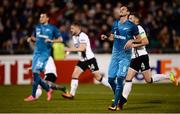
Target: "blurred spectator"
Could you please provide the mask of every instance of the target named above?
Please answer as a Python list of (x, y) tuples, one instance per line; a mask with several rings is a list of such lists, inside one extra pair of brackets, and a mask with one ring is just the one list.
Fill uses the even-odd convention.
[[(38, 17), (41, 11), (45, 10), (49, 11), (51, 17), (50, 22), (58, 26), (59, 24), (59, 29), (61, 30), (65, 45), (70, 43), (70, 37), (69, 26), (71, 22), (77, 20), (82, 23), (82, 30), (87, 33), (90, 37), (91, 44), (93, 49), (97, 52), (110, 52), (112, 46), (112, 42), (106, 42), (99, 39), (100, 34), (108, 34), (111, 30), (111, 26), (114, 20), (118, 18), (118, 8), (125, 4), (133, 9), (133, 11), (138, 12), (142, 17), (142, 25), (147, 32), (148, 37), (150, 41), (149, 50), (156, 50), (152, 52), (168, 52), (165, 50), (169, 50), (171, 52), (179, 52), (179, 48), (180, 24), (180, 4), (179, 0), (163, 0), (159, 1), (153, 0), (134, 0), (133, 2), (129, 0), (123, 0), (119, 1), (113, 0), (106, 0), (50, 0), (1, 0), (0, 3), (0, 54), (4, 54), (25, 53), (23, 54), (31, 53), (32, 46), (27, 45), (25, 38), (31, 34), (33, 29), (34, 24), (38, 23)], [(114, 16), (113, 11), (115, 14), (115, 19)]]
[(164, 26), (160, 32), (158, 36), (158, 38), (160, 42), (162, 48), (168, 47), (170, 39), (170, 34), (168, 30), (168, 27), (166, 26)]
[(174, 49), (178, 52), (180, 52), (180, 35), (179, 37), (174, 29), (173, 31), (173, 43)]

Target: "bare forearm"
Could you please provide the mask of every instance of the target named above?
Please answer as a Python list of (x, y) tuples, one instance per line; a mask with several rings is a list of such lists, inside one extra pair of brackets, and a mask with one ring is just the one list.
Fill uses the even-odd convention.
[(114, 35), (112, 34), (109, 35), (109, 37), (103, 34), (102, 33), (101, 38), (102, 40), (109, 39), (107, 40), (113, 41), (114, 39)]
[(149, 42), (147, 38), (143, 38), (143, 39), (138, 40), (140, 39), (135, 39), (133, 42), (133, 47), (136, 47), (134, 48), (144, 46), (149, 44)]
[(29, 37), (28, 36), (27, 42), (31, 43), (32, 42), (36, 42), (36, 38), (33, 36)]
[(69, 48), (68, 51), (73, 52), (80, 52), (86, 50), (82, 48), (71, 47), (73, 48)]

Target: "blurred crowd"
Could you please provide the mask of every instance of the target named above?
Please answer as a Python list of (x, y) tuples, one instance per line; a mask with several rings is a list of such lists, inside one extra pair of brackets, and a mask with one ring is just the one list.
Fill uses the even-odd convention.
[(64, 41), (65, 45), (71, 45), (71, 35), (69, 29), (71, 22), (76, 21), (80, 21), (82, 24), (82, 28), (89, 36), (92, 48), (96, 53), (110, 53), (112, 46), (112, 42), (108, 41), (103, 41), (99, 38), (101, 34), (108, 34), (111, 30), (111, 26), (115, 18), (114, 17), (115, 10), (123, 5), (126, 5), (131, 8), (132, 11), (137, 12), (141, 15), (141, 24), (145, 29), (150, 42), (150, 45), (147, 47), (150, 52), (155, 53), (180, 53), (180, 1), (178, 0), (120, 0), (1, 0), (0, 3), (0, 54), (27, 54), (32, 53), (32, 48), (26, 41), (27, 37), (32, 33), (33, 26), (38, 23), (39, 13), (44, 10), (48, 10), (51, 16), (50, 22), (56, 25), (60, 30), (62, 34)]

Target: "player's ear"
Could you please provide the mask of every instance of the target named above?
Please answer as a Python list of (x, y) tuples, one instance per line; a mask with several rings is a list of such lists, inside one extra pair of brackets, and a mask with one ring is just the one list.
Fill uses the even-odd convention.
[(130, 12), (128, 10), (127, 14), (130, 15)]

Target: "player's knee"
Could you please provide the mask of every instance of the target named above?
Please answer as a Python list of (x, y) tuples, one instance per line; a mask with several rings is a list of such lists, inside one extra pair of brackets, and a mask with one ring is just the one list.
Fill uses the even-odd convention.
[(123, 77), (118, 77), (117, 80), (117, 86), (122, 86), (123, 82), (125, 78)]
[(37, 73), (33, 73), (33, 76), (34, 82), (38, 82), (40, 79), (39, 74)]
[(115, 83), (115, 78), (108, 78), (108, 82), (110, 85)]
[(150, 80), (146, 80), (147, 83), (152, 84), (153, 83), (153, 79), (151, 78)]
[(33, 85), (38, 86), (39, 82), (38, 80), (34, 80), (33, 83)]
[(94, 77), (96, 80), (101, 82), (103, 78), (103, 76), (101, 76), (99, 72), (94, 72), (93, 75), (94, 73)]

